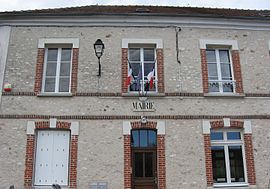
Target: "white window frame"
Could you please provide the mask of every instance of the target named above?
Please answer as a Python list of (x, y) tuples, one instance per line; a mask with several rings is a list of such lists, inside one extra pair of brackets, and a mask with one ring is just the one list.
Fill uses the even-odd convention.
[[(147, 94), (148, 93), (157, 93), (158, 91), (158, 84), (157, 67), (157, 58), (156, 47), (148, 47), (146, 46), (150, 44), (144, 44), (146, 45), (141, 45), (137, 47), (129, 47), (128, 50), (128, 61), (130, 61), (129, 58), (129, 49), (131, 48), (135, 48), (140, 49), (140, 61), (142, 68), (142, 77), (141, 90), (139, 91), (130, 91), (129, 86), (128, 88), (128, 92), (131, 93), (135, 93), (142, 92), (142, 93), (146, 92), (146, 91), (144, 91), (145, 76), (144, 75), (144, 63), (145, 65), (144, 56), (144, 49), (147, 48), (153, 48), (154, 50), (154, 56), (155, 72), (155, 77), (154, 81), (155, 91), (147, 91)], [(128, 71), (130, 68), (130, 66), (128, 62)], [(132, 63), (131, 61), (130, 63)]]
[[(227, 183), (214, 183), (213, 186), (215, 187), (242, 186), (248, 186), (248, 181), (246, 164), (245, 149), (244, 140), (244, 136), (242, 130), (238, 129), (214, 129), (210, 131), (213, 132), (222, 132), (223, 134), (223, 140), (211, 140), (211, 147), (214, 146), (222, 146), (224, 147), (225, 163), (226, 167), (226, 171)], [(230, 166), (229, 157), (229, 152), (228, 147), (230, 146), (241, 146), (242, 150), (243, 166), (244, 170), (244, 174), (245, 182), (236, 182), (232, 183), (231, 180)], [(240, 132), (241, 140), (227, 140), (227, 132)]]
[(46, 92), (45, 89), (45, 83), (47, 67), (48, 49), (50, 48), (45, 48), (44, 67), (43, 71), (42, 86), (42, 93), (71, 93), (71, 86), (72, 66), (73, 52), (72, 47), (70, 47), (71, 51), (70, 67), (69, 84), (69, 91), (67, 92), (59, 92), (59, 85), (60, 77), (60, 73), (61, 59), (63, 46), (62, 48), (60, 44), (57, 51), (57, 63), (56, 70), (55, 87), (54, 92)]
[[(215, 50), (216, 61), (217, 67), (218, 80), (210, 80), (209, 77), (209, 73), (208, 76), (208, 84), (210, 84), (210, 82), (217, 82), (219, 85), (219, 91), (217, 92), (208, 92), (214, 94), (214, 93), (221, 94), (219, 93), (226, 94), (232, 94), (236, 93), (236, 82), (234, 78), (234, 73), (232, 59), (231, 52), (229, 48), (212, 48), (210, 47), (205, 50)], [(230, 80), (222, 80), (221, 68), (220, 55), (219, 51), (221, 50), (225, 50), (228, 51), (229, 55), (230, 70), (232, 75), (232, 79)], [(233, 87), (233, 91), (231, 92), (224, 92), (223, 89), (223, 83), (225, 82), (232, 82)], [(207, 60), (207, 64), (208, 66), (208, 62)]]

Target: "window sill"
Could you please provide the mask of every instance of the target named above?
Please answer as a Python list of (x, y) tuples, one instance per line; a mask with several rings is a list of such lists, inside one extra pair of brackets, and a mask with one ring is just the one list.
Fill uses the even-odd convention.
[(64, 92), (66, 93), (40, 93), (36, 95), (39, 97), (72, 97), (73, 96), (72, 93), (68, 93)]
[(236, 187), (238, 188), (236, 189), (245, 189), (250, 185), (247, 183), (233, 183), (227, 184), (229, 183), (225, 183), (223, 184), (215, 184), (214, 183), (213, 188), (231, 188), (229, 189)]
[(241, 93), (204, 93), (204, 97), (241, 97), (239, 98), (244, 97), (245, 97), (245, 94)]
[(136, 92), (132, 93), (134, 92), (131, 92), (127, 93), (122, 93), (122, 97), (165, 97), (165, 93), (160, 93), (152, 92), (148, 93), (144, 96), (138, 93), (139, 92)]

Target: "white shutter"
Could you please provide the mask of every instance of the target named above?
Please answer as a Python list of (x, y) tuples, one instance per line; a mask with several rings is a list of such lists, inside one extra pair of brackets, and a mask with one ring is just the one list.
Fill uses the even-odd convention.
[(68, 185), (69, 150), (70, 132), (68, 131), (38, 131), (37, 136), (36, 158), (35, 169), (35, 185), (50, 185), (55, 184), (64, 185)]

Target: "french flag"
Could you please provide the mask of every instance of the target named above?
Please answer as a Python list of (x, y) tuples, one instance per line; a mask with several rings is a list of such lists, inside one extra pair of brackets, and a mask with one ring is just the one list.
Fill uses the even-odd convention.
[(130, 85), (132, 80), (134, 79), (132, 75), (132, 69), (130, 68), (128, 72), (128, 76), (126, 80), (126, 86), (129, 86)]
[(155, 69), (153, 68), (154, 69), (150, 72), (149, 73), (147, 76), (148, 82), (149, 80), (150, 89), (152, 89), (153, 88), (154, 78)]

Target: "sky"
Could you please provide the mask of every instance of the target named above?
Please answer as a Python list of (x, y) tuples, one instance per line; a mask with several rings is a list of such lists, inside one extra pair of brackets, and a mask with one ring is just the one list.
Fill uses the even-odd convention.
[(227, 8), (250, 9), (266, 9), (270, 10), (270, 0), (109, 0), (111, 1), (105, 0), (0, 0), (0, 12), (7, 11), (20, 10), (43, 9), (48, 8), (71, 7), (77, 6), (96, 5), (147, 5), (180, 6), (202, 7), (223, 8)]

